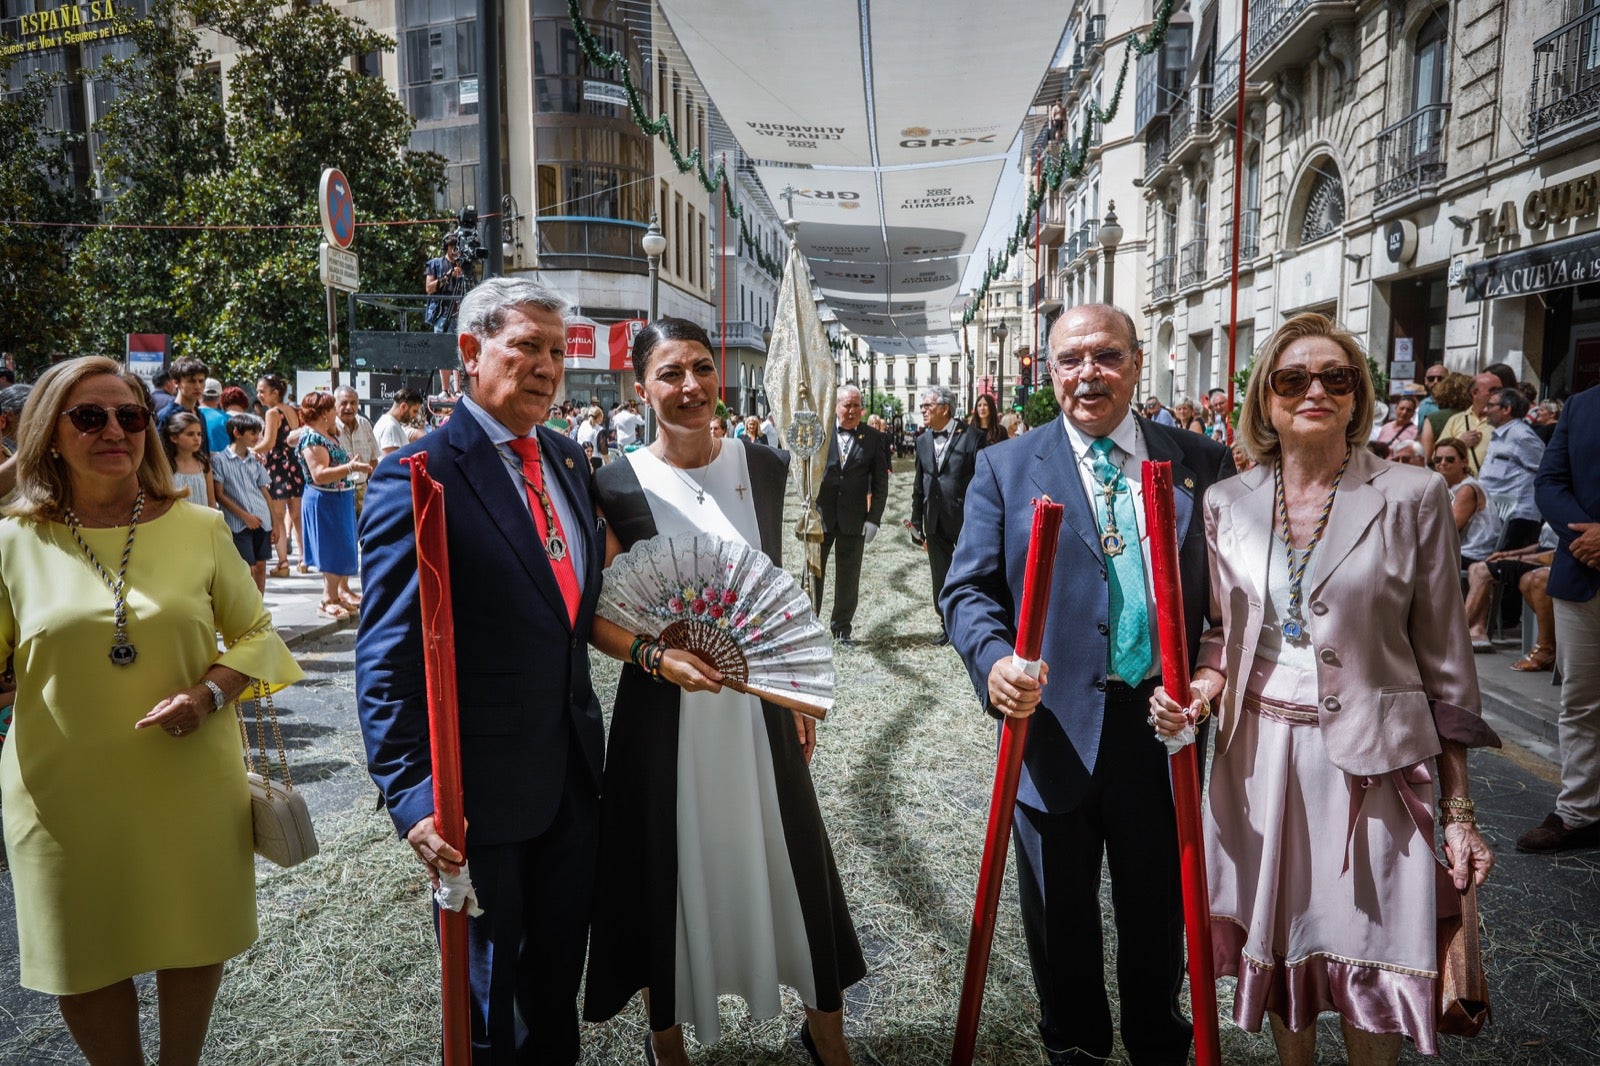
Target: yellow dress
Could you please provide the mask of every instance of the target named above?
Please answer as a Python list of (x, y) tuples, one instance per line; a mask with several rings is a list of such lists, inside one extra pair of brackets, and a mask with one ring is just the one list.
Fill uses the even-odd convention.
[[(108, 658), (114, 632), (111, 592), (61, 522), (0, 521), (0, 659), (14, 653), (17, 688), (13, 726), (0, 758), (5, 843), (14, 885), (23, 986), (56, 995), (92, 991), (145, 971), (216, 964), (242, 952), (257, 936), (252, 833), (239, 730), (230, 708), (209, 716), (197, 731), (178, 739), (155, 727), (135, 731), (133, 725), (165, 697), (193, 685), (217, 661), (251, 677), (285, 684), (304, 676), (276, 631), (220, 512), (178, 505), (138, 526), (127, 576), (129, 638), (139, 652), (132, 665), (116, 666)], [(120, 564), (128, 528), (81, 529), (83, 539), (112, 574)], [(231, 650), (219, 655), (217, 633)]]

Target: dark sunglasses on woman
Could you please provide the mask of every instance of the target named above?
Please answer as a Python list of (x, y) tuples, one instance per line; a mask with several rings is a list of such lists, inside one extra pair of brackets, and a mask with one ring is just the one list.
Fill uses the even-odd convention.
[(146, 408), (137, 404), (130, 403), (111, 407), (89, 404), (80, 404), (62, 412), (78, 431), (87, 434), (99, 433), (105, 429), (111, 417), (115, 417), (122, 430), (127, 433), (143, 432), (148, 427), (150, 415)]
[(1283, 368), (1272, 372), (1268, 378), (1269, 386), (1278, 397), (1293, 399), (1305, 395), (1314, 379), (1320, 381), (1326, 393), (1331, 396), (1343, 396), (1352, 394), (1360, 383), (1359, 369), (1345, 364), (1314, 373), (1298, 368)]

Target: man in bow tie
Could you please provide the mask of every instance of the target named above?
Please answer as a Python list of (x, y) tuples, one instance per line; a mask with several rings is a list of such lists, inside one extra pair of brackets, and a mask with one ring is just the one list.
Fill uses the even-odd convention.
[[(1192, 1028), (1176, 1007), (1183, 971), (1182, 906), (1176, 831), (1166, 751), (1147, 721), (1148, 701), (1160, 677), (1141, 482), (1143, 460), (1171, 461), (1188, 647), (1196, 655), (1209, 601), (1206, 537), (1198, 505), (1208, 486), (1235, 472), (1227, 448), (1202, 436), (1141, 419), (1130, 410), (1143, 356), (1131, 316), (1111, 305), (1081, 305), (1062, 314), (1050, 332), (1049, 368), (1062, 415), (1025, 437), (982, 450), (966, 498), (966, 519), (941, 599), (947, 626), (985, 709), (995, 716), (1031, 717), (1013, 826), (1022, 920), (1041, 1010), (1039, 1028), (1051, 1066), (1104, 1061), (1113, 1050), (1113, 1020), (1103, 980), (1100, 887), (1103, 862), (1109, 866), (1117, 938), (1121, 1036), (1133, 1066), (1173, 1066), (1187, 1062)], [(1054, 573), (1040, 675), (1035, 679), (1012, 662), (1033, 499), (1045, 496), (1065, 506)]]
[[(966, 491), (972, 477), (983, 437), (953, 418), (954, 397), (950, 389), (942, 386), (927, 386), (919, 395), (919, 410), (926, 430), (916, 440), (916, 471), (913, 489), (911, 522), (918, 539), (924, 541), (931, 566), (933, 598), (936, 610), (962, 525)], [(950, 639), (942, 624), (935, 646), (947, 645)]]
[(851, 631), (858, 600), (860, 574), (865, 545), (877, 535), (886, 503), (890, 457), (887, 437), (869, 426), (862, 425), (863, 409), (861, 391), (853, 385), (840, 386), (836, 395), (836, 432), (830, 444), (828, 463), (816, 503), (825, 528), (821, 549), (823, 570), (813, 585), (813, 605), (819, 616), (829, 554), (837, 547), (837, 580), (830, 630), (842, 647), (854, 646)]

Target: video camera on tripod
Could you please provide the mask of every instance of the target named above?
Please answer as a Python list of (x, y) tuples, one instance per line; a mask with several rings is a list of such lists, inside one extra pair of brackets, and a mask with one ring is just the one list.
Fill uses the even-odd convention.
[(474, 205), (467, 205), (459, 210), (456, 227), (446, 235), (446, 240), (454, 236), (456, 242), (460, 259), (469, 269), (464, 269), (463, 274), (468, 282), (468, 288), (476, 279), (476, 265), (487, 259), (489, 253), (480, 240), (478, 228), (478, 215)]

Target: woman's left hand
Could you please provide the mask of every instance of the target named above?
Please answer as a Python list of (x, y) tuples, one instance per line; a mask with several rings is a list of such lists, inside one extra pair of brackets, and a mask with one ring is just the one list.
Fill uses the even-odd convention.
[(802, 749), (805, 762), (809, 765), (816, 747), (816, 720), (800, 711), (792, 711), (798, 738)]
[(158, 726), (175, 738), (181, 738), (194, 732), (211, 712), (213, 701), (210, 691), (203, 687), (199, 690), (205, 694), (203, 700), (192, 690), (181, 691), (162, 700), (143, 718), (135, 724), (135, 730)]
[(1496, 860), (1490, 848), (1482, 838), (1476, 825), (1462, 822), (1446, 824), (1444, 831), (1446, 856), (1451, 865), (1450, 873), (1458, 891), (1465, 891), (1470, 876), (1474, 884), (1481, 886), (1486, 880)]

